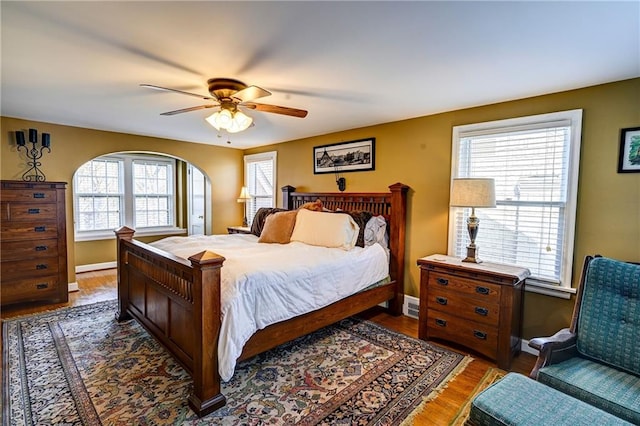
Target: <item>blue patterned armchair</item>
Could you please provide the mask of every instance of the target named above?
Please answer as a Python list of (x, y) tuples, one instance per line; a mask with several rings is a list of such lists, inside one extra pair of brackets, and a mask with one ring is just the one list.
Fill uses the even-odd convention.
[(634, 424), (640, 424), (640, 265), (623, 262), (599, 256), (593, 257), (588, 256), (585, 260), (573, 315), (571, 327), (560, 331), (551, 337), (530, 339), (529, 345), (541, 352), (530, 376), (538, 381), (590, 404)]

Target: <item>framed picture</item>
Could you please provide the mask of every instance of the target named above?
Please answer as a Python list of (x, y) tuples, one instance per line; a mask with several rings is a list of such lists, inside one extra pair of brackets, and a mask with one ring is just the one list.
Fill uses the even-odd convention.
[(618, 173), (640, 173), (640, 127), (636, 127), (632, 128), (621, 129), (619, 158), (618, 169)]
[(375, 170), (375, 138), (368, 138), (359, 140), (338, 143), (314, 147), (313, 151), (314, 161), (314, 174), (358, 171)]

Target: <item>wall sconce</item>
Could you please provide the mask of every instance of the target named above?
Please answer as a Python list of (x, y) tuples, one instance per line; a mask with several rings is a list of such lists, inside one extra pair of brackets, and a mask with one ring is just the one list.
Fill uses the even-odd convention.
[(244, 214), (242, 227), (246, 227), (248, 226), (248, 222), (246, 214), (246, 204), (251, 198), (247, 187), (243, 186), (241, 190), (240, 194), (237, 200), (238, 203), (243, 203), (244, 205)]
[(340, 168), (336, 165), (334, 171), (335, 169), (335, 175), (336, 183), (338, 187), (339, 191), (343, 192), (346, 188), (346, 180), (342, 175), (340, 172)]
[(26, 147), (25, 135), (23, 131), (15, 131), (17, 149), (19, 152), (23, 148), (28, 159), (27, 165), (31, 167), (22, 175), (22, 181), (29, 181), (42, 182), (46, 180), (44, 173), (39, 168), (42, 164), (39, 160), (42, 156), (45, 149), (50, 153), (51, 151), (50, 147), (51, 141), (50, 134), (46, 133), (42, 133), (42, 139), (41, 146), (38, 150), (37, 143), (38, 137), (36, 129), (29, 129), (28, 134), (28, 142), (32, 144), (31, 148)]

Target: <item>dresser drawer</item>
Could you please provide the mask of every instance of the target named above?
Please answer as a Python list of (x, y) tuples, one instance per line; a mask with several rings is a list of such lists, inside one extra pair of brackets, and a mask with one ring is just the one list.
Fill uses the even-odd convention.
[(22, 260), (27, 258), (40, 257), (52, 257), (58, 255), (58, 240), (54, 238), (54, 239), (15, 241), (2, 241), (1, 244), (2, 261), (15, 260)]
[(55, 220), (57, 216), (57, 206), (54, 204), (38, 204), (38, 205), (31, 203), (8, 203), (2, 202), (0, 209), (0, 219), (3, 221), (27, 221), (50, 220)]
[(45, 299), (56, 299), (61, 290), (58, 275), (9, 280), (2, 279), (0, 286), (0, 295), (3, 305), (8, 304), (22, 302), (35, 301)]
[(58, 263), (58, 257), (45, 257), (41, 258), (35, 258), (22, 260), (6, 261), (1, 262), (2, 281), (23, 277), (45, 276), (57, 273), (59, 268)]
[(463, 294), (436, 288), (429, 292), (428, 297), (428, 308), (436, 310), (493, 326), (498, 326), (500, 317), (500, 308), (499, 303), (489, 298), (479, 298), (473, 297)]
[(498, 303), (500, 299), (500, 294), (502, 289), (500, 285), (488, 283), (481, 281), (464, 278), (442, 273), (434, 272), (430, 272), (428, 286), (434, 290), (441, 289), (446, 289), (453, 292), (457, 292), (478, 298), (485, 299), (490, 299)]
[(439, 338), (460, 344), (476, 351), (492, 359), (496, 359), (497, 355), (498, 333), (498, 329), (488, 325), (467, 320), (461, 318), (447, 313), (429, 309), (427, 319), (428, 334), (430, 338)]
[(10, 222), (2, 221), (0, 237), (3, 241), (14, 240), (27, 240), (31, 239), (38, 240), (58, 237), (58, 230), (56, 222), (44, 222), (40, 221), (36, 222)]
[(19, 190), (4, 190), (0, 192), (0, 201), (5, 202), (9, 201), (12, 202), (45, 203), (51, 203), (55, 204), (57, 201), (57, 191), (54, 189), (49, 189), (23, 188)]

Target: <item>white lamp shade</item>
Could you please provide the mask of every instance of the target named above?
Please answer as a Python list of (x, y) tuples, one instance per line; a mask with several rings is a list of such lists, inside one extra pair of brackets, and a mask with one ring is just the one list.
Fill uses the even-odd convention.
[(241, 190), (240, 194), (237, 200), (238, 203), (242, 203), (246, 202), (251, 199), (248, 189), (246, 186), (243, 186)]
[(222, 109), (222, 110), (214, 113), (205, 119), (217, 130), (223, 129), (230, 133), (236, 133), (247, 129), (252, 123), (252, 118), (238, 110), (233, 112), (227, 109)]
[(450, 206), (455, 207), (482, 207), (487, 208), (492, 207), (496, 207), (495, 192), (495, 184), (494, 179), (484, 178), (455, 178), (452, 183), (450, 198)]

